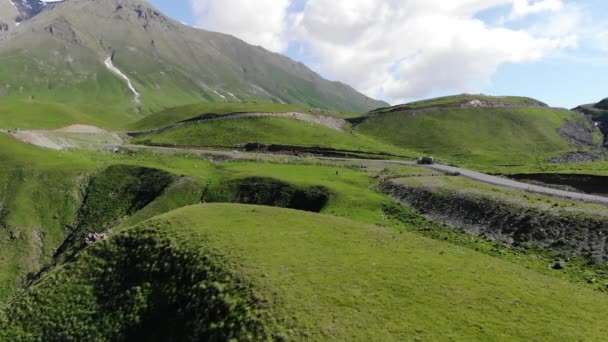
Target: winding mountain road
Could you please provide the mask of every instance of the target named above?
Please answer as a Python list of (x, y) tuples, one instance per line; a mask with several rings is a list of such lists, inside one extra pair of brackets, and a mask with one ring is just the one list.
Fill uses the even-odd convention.
[(418, 165), (414, 162), (409, 162), (389, 160), (381, 160), (385, 163), (418, 166), (452, 174), (459, 173), (461, 176), (478, 181), (490, 184), (533, 193), (558, 197), (596, 203), (608, 205), (608, 197), (584, 194), (572, 192), (546, 187), (520, 182), (500, 177), (490, 175), (466, 169), (438, 164), (430, 165)]

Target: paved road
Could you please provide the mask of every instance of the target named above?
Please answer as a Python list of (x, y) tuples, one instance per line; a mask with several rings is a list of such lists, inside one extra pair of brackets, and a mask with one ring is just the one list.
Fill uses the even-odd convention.
[[(348, 158), (318, 157), (313, 157), (318, 159), (345, 161), (378, 162), (388, 164), (393, 164), (423, 167), (443, 172), (456, 173), (460, 173), (461, 176), (485, 183), (533, 193), (583, 201), (608, 205), (608, 197), (590, 195), (572, 192), (520, 182), (465, 169), (438, 164), (432, 165), (419, 165), (415, 162), (411, 162), (395, 160), (376, 160)], [(189, 150), (184, 148), (157, 147), (137, 145), (126, 145), (126, 147), (152, 149), (175, 150)], [(239, 152), (238, 155), (259, 155), (259, 153), (255, 153)], [(204, 152), (204, 149), (193, 149), (193, 151)], [(213, 152), (218, 153), (218, 151)]]
[[(454, 173), (460, 173), (461, 176), (485, 183), (533, 193), (583, 201), (608, 205), (608, 197), (596, 196), (572, 192), (520, 182), (461, 168), (448, 166), (439, 164), (429, 165), (419, 165), (415, 162), (411, 162), (392, 160), (374, 160), (374, 161), (383, 163), (423, 167), (443, 172)], [(345, 158), (322, 158), (332, 160), (354, 160)], [(358, 159), (354, 159), (360, 161), (365, 161), (369, 162), (371, 160)]]
[[(572, 192), (546, 187), (520, 182), (500, 177), (490, 175), (470, 170), (438, 164), (433, 165), (427, 165), (426, 168), (445, 172), (454, 173), (458, 172), (461, 176), (485, 183), (506, 187), (513, 189), (531, 192), (532, 193), (547, 195), (596, 203), (604, 204), (608, 205), (608, 197), (597, 196)], [(405, 162), (406, 165), (416, 164), (415, 163), (411, 163)]]

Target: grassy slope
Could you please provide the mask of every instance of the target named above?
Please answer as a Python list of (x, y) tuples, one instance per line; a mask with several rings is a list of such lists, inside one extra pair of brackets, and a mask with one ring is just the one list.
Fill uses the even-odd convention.
[(370, 112), (375, 114), (404, 109), (421, 109), (431, 107), (435, 107), (462, 103), (467, 101), (476, 100), (493, 103), (505, 103), (524, 106), (529, 105), (533, 106), (544, 105), (543, 103), (534, 99), (526, 97), (506, 96), (496, 96), (474, 95), (456, 95), (452, 96), (448, 96), (413, 102), (392, 107), (380, 108)]
[[(42, 266), (51, 262), (54, 253), (66, 238), (72, 228), (77, 225), (77, 213), (83, 199), (82, 191), (90, 176), (108, 165), (119, 164), (123, 161), (111, 155), (100, 155), (84, 153), (61, 152), (39, 148), (18, 142), (6, 135), (0, 133), (0, 224), (0, 305), (19, 287), (23, 285), (25, 274), (38, 271)], [(182, 206), (197, 203), (200, 199), (202, 181), (182, 179), (165, 191), (161, 197), (128, 220), (132, 224)], [(164, 161), (178, 168), (193, 164), (168, 159)], [(146, 163), (139, 163), (152, 167), (162, 167), (162, 163), (150, 158)], [(138, 164), (132, 160), (130, 164)]]
[(29, 272), (35, 272), (45, 263), (50, 261), (55, 249), (63, 242), (67, 233), (67, 226), (73, 225), (81, 197), (79, 187), (83, 170), (90, 170), (94, 168), (94, 164), (70, 154), (40, 149), (17, 142), (4, 134), (0, 134), (0, 207), (0, 251), (0, 304), (20, 284), (22, 276)]
[[(608, 302), (605, 295), (545, 276), (519, 266), (446, 243), (333, 217), (273, 208), (220, 204), (184, 208), (144, 223), (93, 249), (73, 265), (55, 272), (13, 306), (9, 314), (0, 320), (5, 337), (51, 336), (72, 330), (72, 336), (81, 337), (77, 332), (91, 332), (102, 338), (111, 338), (122, 327), (138, 322), (144, 326), (154, 321), (153, 310), (141, 305), (148, 300), (159, 300), (146, 289), (157, 286), (136, 277), (123, 289), (112, 283), (113, 297), (123, 298), (111, 305), (118, 305), (123, 316), (102, 307), (97, 299), (105, 297), (101, 278), (113, 264), (114, 245), (123, 235), (135, 244), (167, 239), (174, 250), (200, 256), (201, 249), (219, 260), (224, 272), (250, 286), (256, 298), (249, 310), (261, 309), (268, 330), (292, 339), (323, 340), (399, 340), (409, 339), (518, 340), (598, 340), (608, 332), (603, 320), (603, 309)], [(225, 286), (237, 309), (247, 296), (246, 292), (234, 292), (234, 287)], [(181, 282), (166, 277), (167, 287), (158, 287), (169, 291)], [(194, 279), (203, 285), (206, 279)], [(167, 310), (167, 316), (172, 317), (173, 311)], [(166, 328), (174, 323), (169, 318)]]
[(212, 120), (187, 124), (158, 133), (141, 136), (134, 139), (135, 143), (169, 144), (196, 146), (235, 146), (250, 143), (277, 144), (302, 146), (329, 147), (338, 149), (373, 152), (390, 152), (403, 154), (403, 150), (377, 141), (359, 134), (348, 132), (339, 132), (324, 126), (290, 118), (256, 117), (222, 120)]
[(348, 117), (357, 116), (357, 114), (322, 110), (307, 107), (299, 105), (295, 105), (271, 103), (248, 103), (223, 102), (219, 103), (200, 103), (170, 108), (161, 111), (150, 115), (129, 126), (132, 130), (143, 131), (164, 127), (205, 114), (211, 113), (216, 114), (228, 114), (240, 112), (260, 112), (267, 113), (296, 112), (327, 115), (337, 117)]
[(118, 130), (122, 129), (130, 122), (134, 120), (134, 117), (112, 109), (99, 106), (82, 105), (72, 104), (71, 105), (51, 102), (46, 102), (15, 100), (6, 100), (0, 100), (0, 128), (5, 129), (11, 129), (15, 128), (26, 129), (55, 129), (74, 124), (85, 124)]
[(373, 116), (357, 127), (356, 131), (399, 146), (417, 150), (421, 153), (434, 155), (451, 162), (472, 166), (487, 165), (522, 165), (543, 162), (550, 157), (577, 150), (576, 148), (560, 137), (557, 130), (564, 125), (566, 119), (584, 120), (578, 114), (564, 110), (524, 107), (526, 108), (505, 108), (485, 109), (462, 108), (444, 109), (422, 114), (392, 113)]

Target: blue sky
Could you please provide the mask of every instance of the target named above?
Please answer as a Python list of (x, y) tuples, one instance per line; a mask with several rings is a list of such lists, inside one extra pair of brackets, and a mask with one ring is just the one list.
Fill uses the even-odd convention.
[(501, 95), (518, 95), (534, 97), (555, 106), (570, 108), (583, 103), (595, 102), (608, 96), (608, 87), (604, 86), (608, 68), (608, 24), (602, 17), (608, 10), (608, 1), (526, 0), (454, 0), (451, 5), (442, 0), (331, 0), (186, 0), (149, 0), (169, 16), (189, 24), (234, 35), (246, 41), (287, 55), (306, 64), (327, 78), (344, 82), (371, 96), (395, 103), (435, 96), (467, 92)]

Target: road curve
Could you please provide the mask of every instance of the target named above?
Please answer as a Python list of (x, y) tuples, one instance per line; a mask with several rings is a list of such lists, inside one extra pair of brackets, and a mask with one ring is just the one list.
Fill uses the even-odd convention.
[[(586, 202), (590, 202), (608, 205), (608, 197), (597, 196), (572, 192), (525, 183), (486, 174), (461, 168), (437, 164), (432, 165), (424, 165), (423, 167), (439, 171), (450, 173), (458, 173), (462, 176), (468, 178), (478, 181), (490, 184), (533, 193), (577, 200)], [(417, 165), (415, 162), (407, 162), (383, 160), (383, 162), (407, 165)]]

